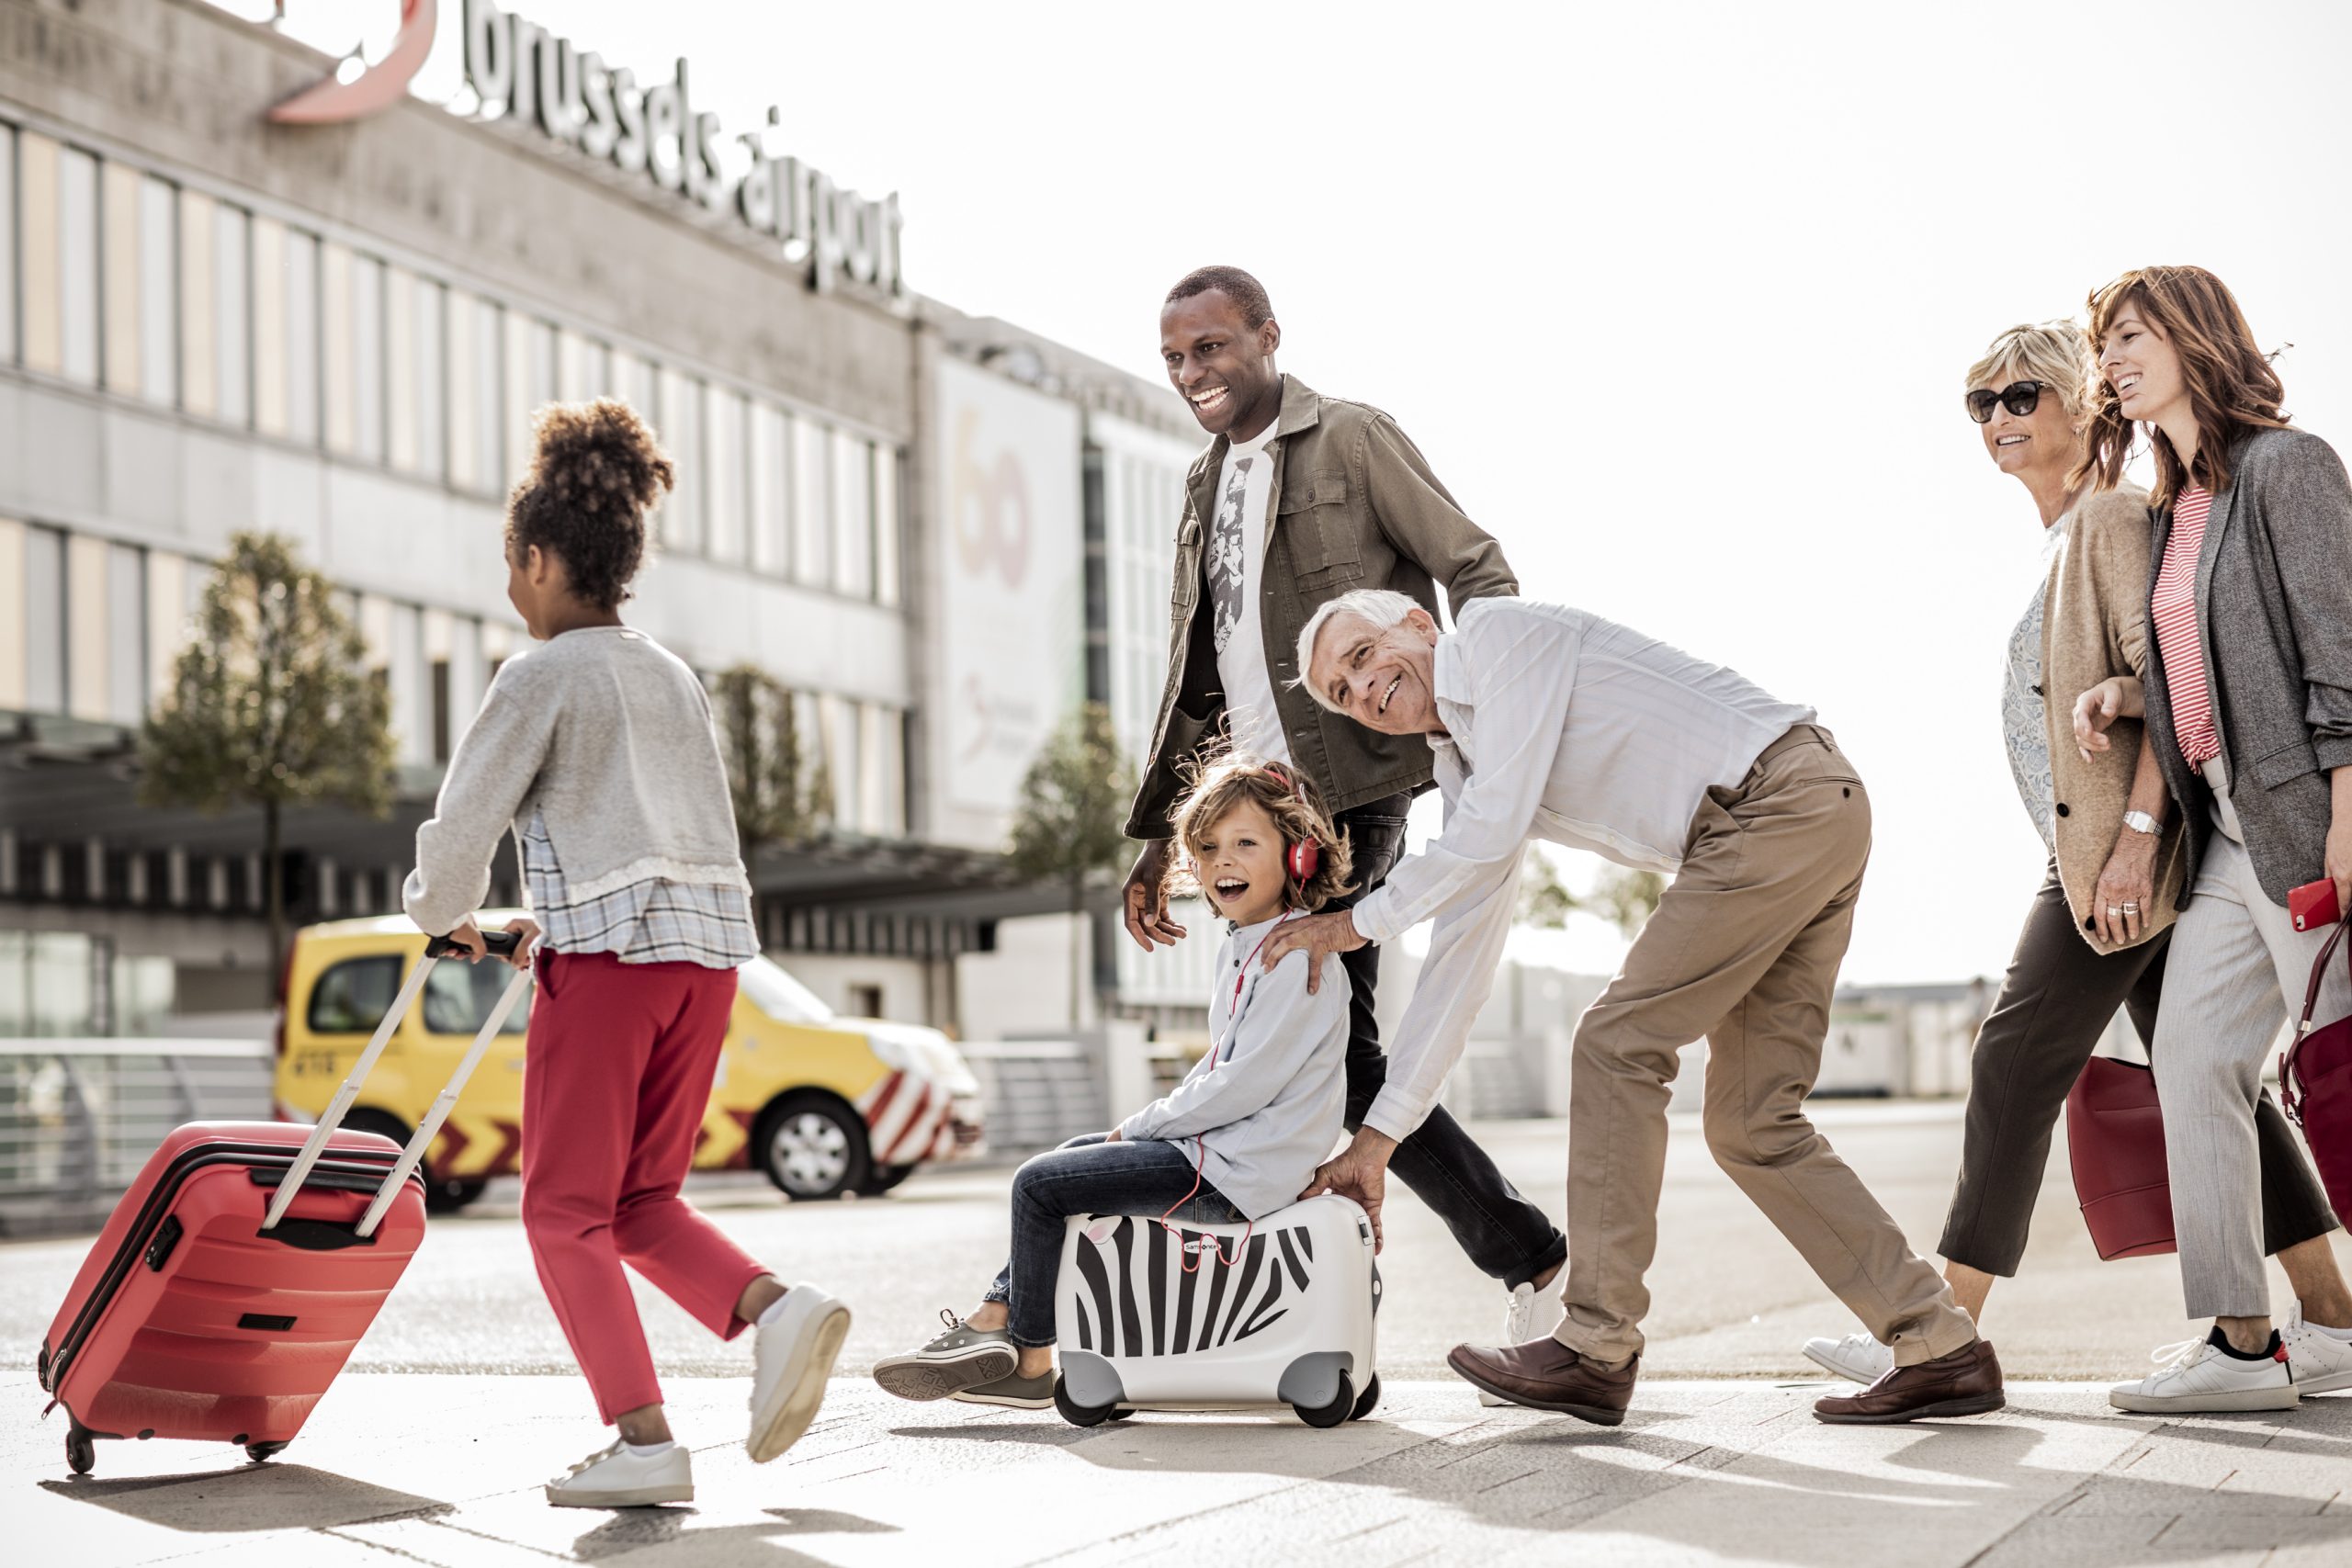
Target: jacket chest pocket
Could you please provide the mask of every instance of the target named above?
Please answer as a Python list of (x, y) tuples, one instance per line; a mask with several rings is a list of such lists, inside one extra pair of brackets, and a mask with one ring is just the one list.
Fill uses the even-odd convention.
[(1362, 578), (1362, 544), (1356, 521), (1349, 506), (1349, 484), (1344, 473), (1309, 473), (1286, 481), (1277, 505), (1278, 528), (1290, 555), (1298, 586), (1305, 589), (1338, 588)]
[(1180, 525), (1176, 542), (1171, 603), (1173, 619), (1187, 620), (1197, 604), (1202, 583), (1202, 546), (1203, 531), (1200, 520), (1188, 509)]

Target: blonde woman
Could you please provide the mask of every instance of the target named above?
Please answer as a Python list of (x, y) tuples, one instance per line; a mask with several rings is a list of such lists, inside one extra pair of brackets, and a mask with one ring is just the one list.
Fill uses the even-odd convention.
[[(1939, 1247), (1954, 1298), (1980, 1323), (1993, 1282), (2018, 1271), (2061, 1106), (2119, 1006), (2125, 1007), (2143, 1044), (2153, 1043), (2169, 930), (2177, 912), (2184, 855), (2179, 828), (2158, 830), (2166, 813), (2166, 784), (2135, 719), (2115, 722), (2109, 745), (2091, 752), (2075, 745), (2072, 699), (2111, 675), (2141, 676), (2148, 660), (2149, 498), (2128, 480), (2097, 491), (2075, 479), (2091, 362), (2085, 335), (2070, 321), (2016, 326), (1999, 334), (1967, 373), (1963, 403), (1993, 463), (2031, 496), (2041, 536), (2030, 595), (2006, 646), (2001, 709), (2007, 755), (2020, 797), (2050, 855), (1998, 998), (1975, 1038), (1961, 1170)], [(2307, 1298), (2329, 1302), (2343, 1290), (2324, 1237), (2335, 1221), (2280, 1111), (2266, 1095), (2257, 1113), (2266, 1250), (2277, 1253)], [(1808, 1341), (1806, 1356), (1838, 1375), (1870, 1383), (1893, 1366), (1891, 1351), (1866, 1333)]]

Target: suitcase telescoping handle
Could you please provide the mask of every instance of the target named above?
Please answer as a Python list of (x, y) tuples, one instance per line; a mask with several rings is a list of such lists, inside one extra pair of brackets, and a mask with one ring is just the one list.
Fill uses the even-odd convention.
[[(340, 1124), (433, 968), (445, 955), (464, 951), (444, 935), (432, 938), (351, 1071), (320, 1118), (290, 1168), (279, 1183), (260, 1229), (266, 1234), (278, 1224)], [(359, 1236), (370, 1236), (445, 1122), (472, 1071), (523, 993), (530, 978), (528, 970), (517, 970), (480, 1029), (471, 1046), (411, 1138), (357, 1227)], [(490, 931), (482, 933), (489, 953), (503, 956), (514, 951), (520, 933)]]

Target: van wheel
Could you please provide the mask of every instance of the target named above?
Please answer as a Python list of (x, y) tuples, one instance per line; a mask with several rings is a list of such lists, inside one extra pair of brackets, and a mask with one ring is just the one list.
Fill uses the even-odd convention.
[(859, 1190), (863, 1196), (877, 1196), (887, 1193), (899, 1186), (913, 1174), (918, 1166), (910, 1164), (875, 1167), (868, 1179)]
[(754, 1131), (753, 1157), (774, 1185), (790, 1198), (802, 1201), (826, 1201), (866, 1188), (873, 1175), (864, 1120), (844, 1101), (820, 1091), (802, 1090), (779, 1098), (762, 1116)]
[[(481, 1196), (488, 1184), (488, 1179), (434, 1179), (428, 1171), (419, 1171), (424, 1189), (424, 1205), (428, 1214), (453, 1213)], [(413, 1130), (389, 1112), (372, 1109), (358, 1109), (346, 1115), (342, 1126), (349, 1129), (375, 1133), (404, 1146), (413, 1134)]]
[(454, 1213), (480, 1198), (489, 1186), (487, 1179), (449, 1179), (435, 1180), (427, 1178), (424, 1200), (428, 1213)]

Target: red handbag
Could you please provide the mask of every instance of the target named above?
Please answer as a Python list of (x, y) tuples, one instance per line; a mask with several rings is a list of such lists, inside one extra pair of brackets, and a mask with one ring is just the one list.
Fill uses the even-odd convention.
[(2176, 1249), (2163, 1123), (2153, 1074), (2148, 1066), (2095, 1055), (2089, 1059), (2065, 1101), (2070, 1165), (2085, 1223), (2101, 1259), (2169, 1253)]
[[(2352, 1212), (2352, 1016), (2314, 1030), (2312, 1023), (2326, 966), (2346, 934), (2347, 923), (2337, 923), (2313, 964), (2295, 1038), (2279, 1061), (2281, 1100), (2290, 1118), (2301, 1130), (2330, 1201), (2339, 1217)], [(2352, 970), (2352, 949), (2346, 949), (2347, 968)]]

